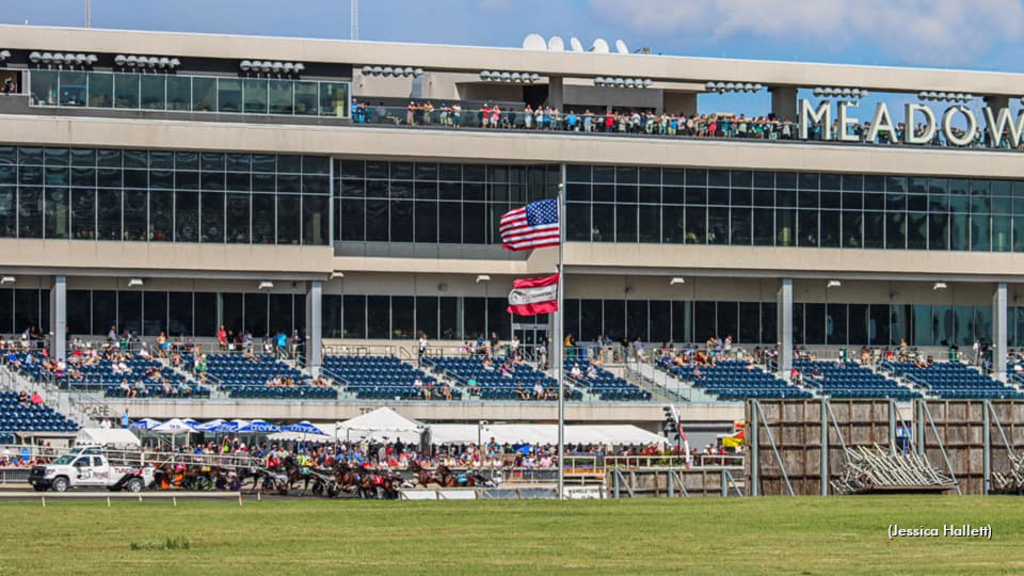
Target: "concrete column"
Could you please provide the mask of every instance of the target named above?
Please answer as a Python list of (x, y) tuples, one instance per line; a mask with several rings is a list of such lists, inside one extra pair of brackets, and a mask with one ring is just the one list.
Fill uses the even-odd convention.
[(793, 359), (793, 279), (782, 279), (777, 295), (777, 330), (779, 347), (778, 370), (780, 376), (788, 381)]
[(548, 95), (546, 105), (561, 110), (564, 108), (564, 85), (563, 78), (559, 77), (550, 77), (549, 82)]
[(1007, 365), (1008, 318), (1007, 283), (997, 283), (992, 300), (993, 312), (992, 335), (991, 340), (993, 365), (992, 366), (993, 374), (996, 379), (1003, 382), (1007, 382), (1007, 375), (1006, 371)]
[(66, 276), (54, 276), (53, 285), (50, 292), (50, 323), (49, 330), (51, 334), (50, 353), (51, 358), (60, 361), (66, 360), (67, 332), (67, 299)]
[(312, 281), (307, 284), (306, 307), (306, 364), (314, 378), (319, 375), (322, 362), (322, 281)]
[(698, 113), (698, 95), (694, 93), (673, 92), (665, 91), (663, 95), (661, 112), (667, 113), (673, 115), (678, 115), (691, 116)]
[(986, 96), (984, 99), (985, 105), (991, 108), (994, 116), (999, 114), (999, 110), (1010, 107), (1008, 96)]
[(772, 114), (777, 118), (781, 120), (789, 120), (795, 122), (798, 120), (798, 112), (797, 89), (794, 87), (774, 87), (770, 88), (772, 108)]

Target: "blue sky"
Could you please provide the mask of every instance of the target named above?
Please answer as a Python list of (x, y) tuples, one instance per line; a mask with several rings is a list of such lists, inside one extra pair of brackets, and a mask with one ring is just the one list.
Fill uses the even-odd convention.
[[(595, 37), (623, 38), (631, 48), (647, 46), (666, 54), (870, 64), (949, 66), (1019, 72), (1024, 32), (1019, 25), (1024, 19), (1024, 2), (1016, 0), (733, 0), (362, 0), (359, 32), (362, 39), (518, 47), (528, 32), (579, 37), (587, 47)], [(347, 0), (287, 2), (262, 0), (177, 0), (160, 2), (132, 0), (92, 0), (93, 27), (332, 38), (349, 37), (349, 4)], [(0, 22), (79, 26), (84, 22), (84, 0), (0, 0)]]

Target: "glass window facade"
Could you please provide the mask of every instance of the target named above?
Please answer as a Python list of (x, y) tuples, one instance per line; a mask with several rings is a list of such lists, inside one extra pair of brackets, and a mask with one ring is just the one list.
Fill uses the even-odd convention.
[(207, 152), (48, 148), (0, 146), (0, 237), (128, 241), (327, 245), (330, 240), (330, 163), (327, 157), (233, 154)]
[(15, 334), (23, 332), (29, 328), (36, 328), (41, 335), (49, 332), (49, 289), (0, 289), (0, 334)]
[(29, 82), (32, 101), (35, 106), (108, 108), (165, 111), (239, 113), (252, 115), (313, 116), (347, 118), (350, 114), (350, 82), (306, 81), (287, 79), (235, 78), (133, 73), (31, 70)]
[[(912, 346), (926, 346), (945, 347), (951, 346), (970, 347), (975, 339), (992, 342), (992, 306), (889, 304), (859, 304), (831, 303), (827, 304), (794, 303), (794, 345), (848, 345), (897, 346), (903, 338)], [(1009, 307), (1008, 342), (1010, 346), (1024, 346), (1024, 308)]]
[(532, 201), (556, 196), (560, 177), (559, 166), (519, 166), (423, 163), (351, 160), (340, 160), (335, 163), (335, 239), (343, 241), (438, 243), (445, 244), (499, 244), (498, 226), (501, 216), (510, 210)]
[(456, 340), (469, 340), (495, 332), (502, 340), (511, 338), (512, 319), (506, 311), (508, 298), (437, 297), (341, 295), (325, 294), (322, 301), (323, 318), (322, 333), (324, 338), (377, 339), (413, 339), (422, 331), (431, 339)]
[(899, 175), (870, 175), (729, 170), (617, 167), (573, 165), (567, 169), (567, 237), (569, 241), (875, 249), (1001, 252), (1024, 252), (1024, 181), (910, 177)]
[[(157, 336), (161, 331), (172, 337), (213, 337), (220, 324), (234, 333), (247, 330), (256, 338), (271, 336), (280, 331), (290, 334), (292, 330), (305, 331), (305, 294), (230, 293), (196, 292), (73, 290), (67, 290), (69, 335), (104, 335), (114, 326), (118, 332), (126, 330), (142, 336)], [(4, 320), (0, 303), (0, 322)]]
[(772, 344), (777, 341), (776, 326), (776, 304), (772, 302), (659, 301), (637, 300), (588, 300), (566, 299), (566, 334), (571, 334), (581, 341), (595, 341), (600, 335), (616, 340), (640, 338), (645, 341), (690, 343), (704, 341), (713, 336), (732, 337), (734, 342), (749, 344)]
[[(566, 332), (581, 341), (594, 341), (600, 334), (616, 340), (640, 338), (652, 342), (701, 343), (713, 336), (731, 336), (736, 343), (774, 346), (777, 341), (776, 302), (760, 302), (608, 300), (588, 300), (566, 299)], [(912, 346), (970, 347), (976, 339), (992, 341), (992, 306), (828, 303), (794, 303), (794, 345), (829, 346), (897, 346), (903, 338)], [(1008, 345), (1015, 347), (1024, 346), (1024, 307), (1009, 307)]]

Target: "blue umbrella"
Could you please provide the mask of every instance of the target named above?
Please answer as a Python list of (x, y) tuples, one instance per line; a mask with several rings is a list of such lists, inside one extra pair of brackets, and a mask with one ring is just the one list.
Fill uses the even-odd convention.
[(237, 422), (224, 422), (216, 427), (209, 431), (219, 434), (229, 433), (234, 433), (238, 431), (241, 425)]
[(254, 420), (249, 424), (238, 429), (234, 432), (240, 434), (251, 433), (275, 433), (280, 431), (280, 428), (261, 420)]
[(144, 418), (136, 421), (132, 423), (128, 428), (132, 430), (143, 431), (147, 431), (161, 424), (160, 421), (148, 418)]
[(313, 425), (307, 421), (303, 421), (298, 423), (282, 427), (279, 431), (286, 432), (291, 432), (305, 434), (326, 435), (324, 431)]
[(196, 430), (200, 432), (214, 432), (218, 427), (222, 426), (226, 422), (222, 419), (217, 419), (212, 421), (201, 424), (195, 425), (192, 427)]

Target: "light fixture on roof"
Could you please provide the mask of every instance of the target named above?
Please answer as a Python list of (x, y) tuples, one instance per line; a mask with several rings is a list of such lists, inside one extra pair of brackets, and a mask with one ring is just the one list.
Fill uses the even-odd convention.
[(925, 101), (947, 101), (967, 103), (973, 101), (975, 97), (971, 94), (952, 92), (945, 92), (923, 91), (918, 93), (918, 99)]
[[(522, 72), (496, 71), (484, 70), (479, 73), (479, 78), (486, 82), (523, 83), (533, 83), (540, 80), (540, 75), (536, 73)], [(416, 76), (422, 75), (422, 69), (416, 69), (414, 72)]]
[(242, 71), (257, 74), (262, 73), (266, 74), (273, 73), (279, 75), (283, 74), (290, 75), (297, 74), (305, 68), (299, 63), (276, 61), (268, 61), (253, 59), (247, 59), (240, 62), (239, 67)]
[(273, 282), (269, 281), (261, 281), (258, 286), (259, 291), (260, 290), (270, 290), (274, 288), (274, 286)]
[(827, 284), (828, 289), (841, 287), (842, 285), (841, 281), (837, 280), (830, 280)]
[(685, 278), (681, 277), (673, 277), (670, 281), (670, 286), (681, 285), (686, 283)]
[(131, 278), (128, 283), (129, 288), (130, 287), (141, 287), (145, 284), (144, 283), (143, 279), (139, 278)]
[(822, 97), (829, 98), (834, 97), (848, 100), (855, 99), (861, 99), (867, 97), (869, 93), (867, 90), (859, 88), (843, 87), (815, 87), (812, 91), (815, 97)]
[(3, 276), (0, 280), (0, 285), (8, 285), (13, 284), (16, 282), (16, 278), (13, 276)]
[(933, 286), (933, 291), (942, 290), (944, 290), (948, 288), (947, 284), (944, 282), (939, 281), (941, 282), (936, 282)]
[(345, 276), (344, 272), (335, 270), (331, 273), (329, 277), (329, 280), (340, 279), (344, 278)]
[(759, 83), (743, 82), (716, 82), (710, 81), (705, 84), (705, 89), (707, 92), (722, 93), (739, 93), (743, 92), (752, 93), (762, 91), (763, 85)]
[(40, 62), (42, 58), (42, 54), (38, 51), (34, 51), (29, 54), (29, 59), (31, 63), (35, 64)]
[(5, 49), (6, 50), (0, 50), (0, 61), (6, 61), (11, 55), (10, 51)]
[(489, 275), (485, 274), (481, 274), (476, 277), (476, 283), (489, 282), (491, 281), (491, 277)]

